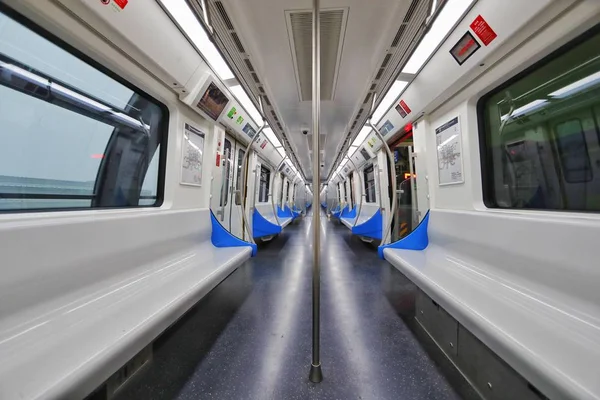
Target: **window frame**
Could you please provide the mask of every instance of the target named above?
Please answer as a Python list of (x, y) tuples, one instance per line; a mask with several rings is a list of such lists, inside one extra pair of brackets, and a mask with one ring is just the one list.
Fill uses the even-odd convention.
[[(166, 174), (170, 117), (170, 111), (167, 105), (101, 63), (77, 48), (36, 23), (4, 3), (0, 1), (0, 12), (32, 32), (36, 34), (105, 75), (157, 106), (163, 114), (161, 121), (157, 128), (160, 133), (157, 181), (156, 200), (153, 205), (110, 206), (68, 207), (30, 208), (0, 210), (0, 214), (18, 214), (48, 212), (76, 212), (107, 210), (125, 210), (145, 208), (159, 208), (164, 204), (165, 196)], [(97, 172), (96, 180), (101, 171), (102, 164)], [(76, 92), (81, 92), (78, 88), (74, 88)], [(91, 94), (84, 93), (87, 98)], [(95, 181), (94, 187), (99, 183)]]
[(598, 211), (567, 209), (539, 208), (524, 208), (502, 207), (497, 204), (494, 193), (494, 182), (490, 175), (493, 171), (493, 156), (491, 147), (487, 138), (486, 132), (487, 124), (485, 116), (486, 102), (493, 96), (502, 91), (516, 82), (530, 75), (551, 62), (559, 58), (567, 53), (574, 47), (583, 43), (592, 37), (600, 33), (600, 24), (597, 24), (582, 34), (569, 41), (516, 74), (511, 76), (501, 84), (496, 86), (481, 96), (478, 100), (476, 106), (479, 146), (482, 190), (482, 197), (485, 208), (491, 209), (529, 211), (572, 212), (599, 213)]

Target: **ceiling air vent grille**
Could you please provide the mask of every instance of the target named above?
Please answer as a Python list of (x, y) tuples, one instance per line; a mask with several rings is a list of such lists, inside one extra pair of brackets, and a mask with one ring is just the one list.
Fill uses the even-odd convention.
[[(320, 11), (321, 33), (321, 100), (333, 100), (339, 67), (347, 15), (347, 9), (333, 9)], [(288, 33), (292, 50), (292, 54), (298, 86), (300, 101), (310, 101), (312, 92), (312, 12), (308, 11), (287, 11)]]
[(405, 16), (403, 21), (404, 23), (408, 23), (412, 17), (417, 8), (418, 4), (420, 0), (413, 0)]
[(232, 30), (234, 29), (233, 25), (230, 20), (226, 11), (225, 10), (221, 1), (215, 1), (215, 4), (216, 8), (220, 15), (227, 29)]
[(398, 44), (400, 40), (403, 35), (406, 28), (406, 25), (403, 23), (399, 28), (395, 37), (391, 45), (392, 47), (396, 47)]
[(231, 34), (232, 38), (240, 53), (245, 53), (245, 49), (238, 36), (237, 33), (233, 32)]
[[(246, 65), (249, 70), (249, 71), (254, 72), (254, 69), (252, 64), (250, 60), (248, 59), (244, 59), (244, 61)], [(261, 89), (263, 88), (258, 88)]]

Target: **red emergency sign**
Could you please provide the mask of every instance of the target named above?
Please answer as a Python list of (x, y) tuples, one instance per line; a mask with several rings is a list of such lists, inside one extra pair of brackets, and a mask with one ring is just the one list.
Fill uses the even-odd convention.
[(116, 5), (122, 9), (124, 9), (128, 3), (128, 0), (113, 0)]
[(498, 36), (481, 15), (477, 15), (479, 16), (470, 24), (470, 27), (477, 36), (483, 43), (486, 47)]

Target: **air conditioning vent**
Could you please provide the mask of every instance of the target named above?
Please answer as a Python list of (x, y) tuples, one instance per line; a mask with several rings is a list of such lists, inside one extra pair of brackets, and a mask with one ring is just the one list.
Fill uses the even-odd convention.
[(420, 0), (413, 0), (404, 18), (404, 23), (408, 23), (412, 17), (412, 16), (417, 8), (418, 4)]
[(399, 28), (395, 37), (391, 45), (392, 47), (396, 47), (399, 43), (399, 42), (403, 35), (406, 28), (406, 25), (403, 23)]
[[(250, 60), (248, 59), (244, 59), (244, 61), (250, 72), (254, 72), (254, 69), (252, 64)], [(262, 90), (262, 88), (258, 88), (261, 90)]]
[(383, 62), (382, 63), (381, 68), (386, 68), (390, 60), (391, 56), (391, 55), (389, 52), (384, 58)]
[[(347, 16), (347, 9), (332, 9), (320, 11), (321, 47), (321, 100), (333, 100), (338, 73)], [(300, 101), (310, 101), (312, 92), (312, 11), (289, 11), (286, 12), (288, 27), (288, 33), (292, 49), (292, 54), (299, 93)]]
[(368, 93), (365, 98), (363, 102), (363, 104), (367, 103), (371, 97), (371, 93)]
[(384, 70), (382, 67), (378, 72), (375, 78), (377, 80), (379, 80), (381, 77), (384, 71)]
[(373, 83), (370, 88), (369, 90), (371, 91), (375, 90), (375, 89), (377, 85), (374, 83)]
[(256, 83), (260, 83), (260, 81), (258, 75), (255, 73), (253, 73), (251, 74), (253, 78)]
[[(225, 10), (221, 1), (215, 1), (215, 5), (224, 23), (228, 29), (233, 30), (234, 28)], [(201, 4), (200, 1), (199, 4)]]
[(245, 53), (245, 49), (242, 44), (237, 34), (238, 33), (232, 32), (231, 34), (232, 38), (238, 49), (240, 53)]
[[(263, 96), (263, 99), (268, 106), (270, 107), (271, 105), (271, 103), (268, 97), (267, 96)], [(263, 91), (264, 93), (264, 90)]]
[(261, 94), (265, 94), (264, 88), (261, 86), (259, 86), (258, 89)]

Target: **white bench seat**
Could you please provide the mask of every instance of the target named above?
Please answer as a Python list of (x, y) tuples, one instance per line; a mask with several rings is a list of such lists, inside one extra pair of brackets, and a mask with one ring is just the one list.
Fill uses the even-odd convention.
[[(534, 235), (531, 221), (521, 216), (488, 216), (480, 212), (431, 212), (429, 227), (429, 245), (422, 251), (387, 248), (383, 250), (384, 257), (518, 372), (551, 398), (600, 399), (600, 304), (596, 300), (599, 294), (588, 292), (598, 282), (598, 273), (581, 266), (565, 265), (566, 257), (558, 255), (560, 248), (550, 249), (559, 243), (541, 243)], [(562, 226), (545, 226), (549, 231), (557, 232), (558, 241), (569, 235)], [(589, 237), (579, 250), (574, 248), (569, 251), (580, 251), (591, 242)], [(535, 253), (547, 247), (544, 253)], [(533, 254), (526, 257), (526, 250)], [(591, 286), (589, 279), (596, 280)], [(502, 247), (493, 247), (501, 242)]]
[[(40, 239), (52, 231), (61, 232), (65, 240), (62, 268), (52, 262), (60, 255), (48, 253), (48, 269), (54, 270), (57, 279), (38, 279), (34, 276), (26, 277), (12, 290), (3, 289), (0, 294), (0, 398), (13, 399), (52, 399), (83, 398), (173, 323), (186, 311), (251, 256), (252, 249), (248, 247), (215, 248), (210, 241), (210, 216), (207, 209), (195, 212), (167, 212), (136, 216), (117, 221), (94, 220), (100, 236), (89, 237), (88, 258), (85, 249), (73, 249), (69, 256), (67, 248), (81, 244), (67, 241), (71, 234), (86, 228), (85, 218), (70, 224), (58, 224), (58, 220), (50, 221), (46, 229), (24, 229)], [(108, 243), (96, 245), (105, 252), (105, 259), (95, 259), (99, 252), (93, 249), (94, 237)], [(119, 249), (115, 245), (133, 233), (137, 235)], [(7, 232), (0, 223), (0, 239), (8, 238)], [(164, 231), (148, 231), (149, 227), (161, 225)], [(24, 295), (19, 295), (19, 289), (34, 298), (27, 302)], [(107, 229), (113, 232), (113, 238), (103, 237)], [(26, 262), (33, 257), (23, 256), (21, 260)], [(13, 227), (12, 236), (20, 236)], [(54, 250), (41, 248), (41, 253)], [(80, 274), (77, 268), (89, 273)], [(148, 247), (142, 246), (145, 238)], [(168, 231), (178, 227), (178, 232)]]

